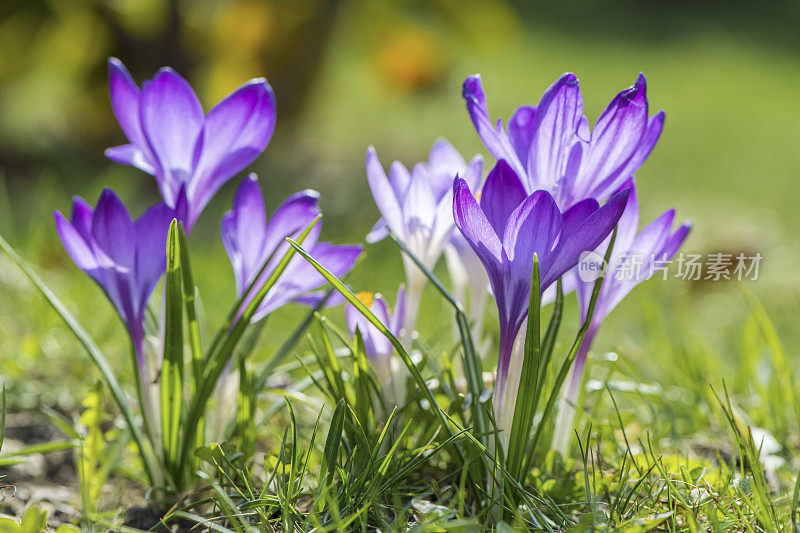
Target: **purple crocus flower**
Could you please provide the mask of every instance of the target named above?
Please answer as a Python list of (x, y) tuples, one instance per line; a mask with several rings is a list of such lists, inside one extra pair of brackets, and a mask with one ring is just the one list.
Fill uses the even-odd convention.
[(592, 132), (583, 111), (583, 103), (577, 77), (572, 73), (563, 74), (545, 93), (537, 106), (522, 106), (517, 109), (505, 130), (500, 118), (494, 126), (489, 115), (480, 76), (470, 76), (465, 80), (462, 91), (471, 120), (488, 151), (498, 159), (505, 159), (521, 179), (526, 191), (548, 190), (563, 211), (585, 198), (594, 198), (601, 202), (610, 197), (644, 162), (654, 147), (661, 133), (665, 116), (662, 110), (649, 119), (645, 76), (640, 74), (634, 85), (620, 92), (602, 113)]
[[(241, 183), (234, 198), (233, 209), (224, 215), (221, 224), (221, 233), (223, 242), (232, 264), (236, 280), (237, 293), (240, 298), (255, 279), (266, 261), (267, 265), (244, 305), (249, 303), (291, 246), (284, 241), (286, 237), (297, 238), (320, 213), (318, 206), (319, 194), (312, 190), (304, 190), (291, 196), (281, 204), (267, 222), (264, 200), (256, 176), (252, 174)], [(278, 281), (267, 294), (253, 318), (259, 320), (289, 302), (294, 301), (314, 305), (323, 296), (312, 292), (326, 284), (326, 280), (306, 261), (298, 255), (294, 257)], [(303, 247), (323, 266), (339, 278), (351, 270), (362, 250), (360, 245), (336, 245), (317, 241), (321, 229), (318, 223), (303, 243)]]
[(170, 206), (174, 206), (183, 189), (189, 206), (185, 222), (188, 230), (194, 224), (199, 214), (222, 185), (252, 162), (265, 149), (273, 134), (276, 118), (276, 100), (272, 89), (264, 78), (251, 79), (220, 102), (206, 115), (189, 83), (169, 67), (161, 68), (153, 79), (145, 82), (140, 90), (123, 64), (117, 58), (110, 58), (108, 64), (110, 97), (113, 110), (122, 129), (131, 144), (106, 149), (106, 156), (115, 162), (132, 165), (154, 176), (164, 200)]
[(459, 178), (454, 184), (453, 211), (456, 225), (475, 251), (487, 271), (499, 313), (500, 327), (500, 349), (494, 398), (496, 413), (501, 413), (514, 343), (518, 332), (527, 314), (530, 294), (530, 283), (534, 253), (538, 257), (540, 273), (540, 286), (543, 291), (577, 264), (582, 252), (594, 250), (610, 234), (617, 222), (627, 201), (628, 191), (623, 191), (615, 195), (601, 208), (594, 199), (583, 200), (562, 214), (551, 194), (543, 190), (528, 195), (514, 169), (502, 158), (489, 174), (478, 202), (466, 182)]
[[(360, 331), (364, 342), (364, 348), (366, 356), (373, 364), (384, 382), (390, 377), (391, 371), (390, 361), (394, 348), (389, 339), (376, 328), (352, 305), (348, 304), (344, 311), (348, 328), (351, 334), (355, 335), (356, 328)], [(394, 312), (391, 311), (388, 304), (382, 295), (365, 292), (360, 292), (357, 296), (395, 337), (399, 336), (404, 323), (405, 315), (405, 288), (401, 286), (398, 290)]]
[(124, 205), (111, 189), (103, 189), (94, 211), (84, 200), (76, 197), (73, 201), (72, 215), (69, 221), (57, 210), (54, 214), (56, 228), (63, 245), (75, 264), (97, 282), (117, 309), (130, 335), (140, 371), (146, 371), (143, 347), (144, 331), (144, 316), (148, 301), (166, 267), (166, 242), (170, 223), (176, 216), (174, 210), (162, 202), (146, 210), (137, 220), (133, 221)]
[[(369, 147), (366, 158), (366, 174), (375, 202), (382, 216), (368, 236), (367, 242), (377, 242), (387, 235), (388, 227), (429, 270), (433, 268), (443, 252), (454, 226), (452, 215), (452, 187), (455, 176), (459, 175), (473, 188), (480, 186), (483, 164), (481, 156), (475, 156), (468, 165), (455, 148), (444, 139), (440, 139), (432, 147), (428, 161), (416, 164), (410, 171), (398, 161), (393, 162), (387, 176), (373, 147)], [(407, 256), (403, 255), (408, 290), (407, 301), (406, 334), (410, 333), (415, 325), (420, 295), (425, 282), (425, 276)]]
[[(685, 222), (672, 231), (675, 214), (674, 208), (666, 211), (639, 232), (639, 208), (634, 179), (629, 179), (623, 186), (631, 191), (624, 211), (618, 222), (617, 235), (589, 327), (577, 354), (560, 409), (561, 421), (555, 427), (564, 429), (557, 432), (554, 441), (562, 451), (570, 437), (574, 404), (577, 399), (585, 368), (587, 356), (596, 334), (606, 317), (638, 284), (650, 278), (665, 268), (685, 241), (691, 228), (691, 223)], [(578, 300), (580, 305), (582, 320), (586, 319), (594, 283), (593, 279), (583, 281), (576, 275)], [(605, 242), (598, 248), (594, 257), (598, 258), (604, 255), (609, 243)]]

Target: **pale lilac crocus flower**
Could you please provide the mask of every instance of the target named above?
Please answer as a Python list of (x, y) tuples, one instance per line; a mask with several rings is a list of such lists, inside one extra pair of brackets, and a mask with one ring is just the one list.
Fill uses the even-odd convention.
[(110, 58), (108, 64), (110, 100), (114, 113), (129, 143), (106, 150), (106, 156), (113, 161), (134, 166), (155, 177), (164, 201), (174, 208), (182, 190), (186, 196), (188, 206), (185, 223), (187, 230), (191, 229), (200, 213), (223, 184), (246, 167), (263, 152), (272, 136), (276, 120), (276, 100), (272, 89), (264, 78), (253, 79), (242, 85), (205, 114), (196, 94), (186, 80), (169, 67), (161, 68), (153, 79), (144, 82), (140, 90), (123, 64), (117, 58)]
[(62, 244), (77, 266), (95, 280), (116, 308), (128, 331), (135, 354), (140, 381), (143, 385), (149, 383), (144, 347), (144, 318), (149, 299), (166, 267), (166, 245), (168, 232), (171, 221), (178, 216), (175, 211), (162, 202), (146, 210), (136, 221), (132, 220), (126, 207), (112, 190), (104, 188), (94, 209), (77, 196), (73, 201), (72, 214), (69, 221), (58, 211), (54, 212), (55, 224)]
[(638, 170), (652, 151), (661, 133), (665, 116), (663, 110), (649, 118), (645, 76), (640, 74), (633, 86), (620, 92), (602, 113), (592, 131), (583, 112), (583, 102), (577, 77), (567, 72), (545, 91), (538, 105), (519, 106), (505, 129), (501, 118), (494, 125), (490, 119), (480, 75), (470, 76), (464, 81), (462, 92), (470, 116), (479, 136), (490, 153), (498, 159), (505, 159), (520, 178), (528, 195), (538, 190), (548, 190), (561, 210), (566, 210), (579, 201), (592, 197), (602, 203)]
[[(685, 222), (672, 230), (676, 210), (672, 209), (665, 212), (639, 232), (639, 208), (634, 179), (629, 179), (623, 186), (631, 191), (624, 211), (618, 222), (617, 235), (609, 262), (607, 266), (591, 321), (577, 355), (560, 405), (554, 438), (554, 449), (565, 452), (572, 434), (572, 425), (575, 411), (574, 407), (579, 395), (589, 350), (602, 323), (618, 304), (640, 283), (647, 280), (666, 268), (686, 239), (691, 228), (691, 223)], [(582, 320), (586, 319), (595, 281), (592, 276), (585, 276), (580, 274), (576, 276), (578, 297)], [(591, 256), (602, 259), (610, 242), (605, 242)]]
[[(440, 139), (432, 147), (428, 161), (416, 164), (410, 171), (398, 161), (393, 162), (387, 176), (373, 147), (369, 147), (366, 158), (366, 170), (369, 186), (382, 217), (367, 237), (367, 242), (376, 242), (386, 237), (387, 229), (392, 231), (428, 269), (433, 269), (442, 254), (454, 227), (452, 212), (453, 181), (456, 175), (462, 176), (472, 188), (480, 186), (482, 171), (482, 157), (476, 156), (467, 164), (458, 152), (445, 139)], [(426, 280), (425, 276), (409, 258), (403, 255), (407, 288), (406, 317), (403, 338), (407, 344), (415, 327), (421, 294)]]
[[(355, 336), (356, 330), (360, 331), (364, 344), (364, 353), (375, 369), (378, 376), (383, 384), (387, 386), (395, 375), (402, 375), (392, 371), (394, 347), (389, 340), (354, 307), (348, 303), (345, 309), (346, 324), (351, 335)], [(395, 337), (399, 337), (404, 324), (405, 316), (405, 291), (402, 285), (398, 290), (395, 302), (395, 308), (393, 313), (383, 295), (366, 292), (357, 293), (357, 297)]]
[[(297, 238), (321, 212), (318, 206), (319, 195), (316, 191), (306, 190), (296, 193), (283, 202), (267, 221), (263, 196), (255, 174), (250, 174), (237, 189), (232, 209), (223, 216), (221, 232), (223, 242), (232, 264), (236, 280), (237, 295), (241, 297), (256, 278), (265, 262), (266, 267), (243, 305), (247, 305), (266, 281), (291, 246), (285, 241), (286, 237)], [(327, 281), (304, 259), (297, 254), (262, 302), (253, 317), (254, 321), (260, 320), (275, 310), (292, 301), (314, 305), (324, 296), (314, 291), (325, 285)], [(302, 245), (318, 262), (337, 277), (341, 277), (351, 270), (362, 250), (359, 245), (335, 245), (325, 242), (318, 242), (321, 226), (319, 222), (312, 230)]]
[[(613, 230), (627, 201), (628, 191), (623, 191), (615, 195), (601, 208), (594, 199), (581, 201), (562, 214), (551, 195), (543, 190), (528, 195), (516, 173), (505, 160), (500, 160), (489, 174), (479, 201), (475, 198), (467, 183), (458, 177), (454, 184), (453, 211), (456, 225), (480, 259), (487, 271), (499, 314), (500, 328), (499, 358), (493, 399), (496, 418), (501, 429), (508, 430), (515, 403), (523, 354), (514, 348), (516, 337), (527, 314), (534, 255), (539, 259), (540, 286), (543, 291), (577, 264), (583, 252), (594, 250)], [(507, 431), (502, 435), (508, 439)]]

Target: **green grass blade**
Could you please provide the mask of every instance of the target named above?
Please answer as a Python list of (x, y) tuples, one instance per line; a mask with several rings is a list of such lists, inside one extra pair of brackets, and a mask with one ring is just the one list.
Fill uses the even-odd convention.
[(177, 473), (175, 466), (179, 449), (179, 432), (183, 400), (183, 297), (181, 288), (182, 280), (181, 274), (179, 233), (177, 221), (173, 220), (170, 226), (167, 241), (167, 262), (165, 284), (165, 324), (164, 349), (161, 376), (161, 412), (162, 442), (165, 463), (172, 472)]
[(72, 314), (29, 265), (9, 244), (4, 238), (0, 235), (0, 247), (22, 271), (62, 319), (87, 352), (90, 357), (100, 371), (103, 378), (111, 393), (114, 400), (121, 412), (137, 446), (140, 451), (147, 477), (152, 485), (156, 482), (154, 465), (145, 444), (145, 439), (113, 371), (103, 354), (91, 337)]
[(535, 390), (538, 379), (540, 358), (540, 333), (541, 295), (538, 256), (534, 254), (529, 301), (529, 308), (524, 355), (514, 409), (514, 415), (510, 432), (506, 468), (520, 483), (524, 483), (523, 461), (526, 450), (535, 412), (536, 396), (526, 392)]
[(541, 353), (541, 361), (538, 381), (536, 385), (535, 394), (540, 394), (542, 389), (547, 372), (540, 371), (543, 369), (547, 369), (549, 365), (560, 326), (563, 314), (564, 297), (561, 277), (556, 283), (556, 298), (550, 320), (545, 334), (542, 340)]
[(482, 367), (472, 337), (468, 318), (462, 307), (453, 296), (449, 293), (438, 279), (408, 248), (400, 239), (390, 231), (389, 235), (402, 252), (407, 255), (424, 274), (445, 299), (454, 309), (456, 316), (456, 320), (464, 352), (464, 371), (468, 389), (473, 398), (472, 407), (473, 424), (479, 439), (486, 445), (490, 427), (484, 413), (484, 407), (480, 402), (484, 389), (482, 377)]
[[(330, 486), (336, 466), (341, 443), (346, 413), (346, 406), (344, 400), (340, 399), (337, 404), (331, 420), (323, 452), (323, 460), (320, 467), (319, 484), (319, 490), (320, 492)], [(318, 502), (321, 506), (324, 500), (319, 497)]]
[[(542, 412), (540, 422), (537, 427), (533, 438), (528, 449), (525, 471), (529, 469), (531, 461), (545, 428), (550, 420), (562, 386), (570, 370), (593, 317), (599, 294), (604, 278), (600, 277), (595, 282), (586, 317), (579, 330), (569, 352), (556, 377), (546, 405)], [(617, 233), (616, 227), (612, 234), (610, 242), (604, 257), (604, 264), (609, 264)], [(535, 411), (541, 394), (536, 399)]]
[[(286, 269), (294, 255), (296, 243), (287, 238), (291, 245), (255, 296), (245, 309), (240, 318), (232, 323), (230, 316), (228, 320), (230, 325), (228, 333), (220, 337), (218, 342), (213, 343), (208, 355), (204, 358), (205, 362), (200, 390), (196, 391), (192, 399), (185, 422), (187, 428), (196, 428), (205, 410), (208, 400), (212, 394), (219, 378), (246, 330), (251, 326), (251, 321), (261, 303)], [(180, 455), (181, 477), (184, 469), (188, 466), (189, 456), (192, 446), (196, 441), (196, 435), (189, 436), (188, 432), (184, 436)], [(301, 234), (298, 238), (298, 242), (304, 241), (320, 219), (319, 214)], [(265, 271), (263, 266), (261, 272)]]
[(330, 289), (325, 295), (306, 316), (280, 348), (273, 354), (258, 374), (255, 383), (256, 390), (262, 390), (272, 373), (277, 366), (302, 338), (308, 328), (314, 320), (316, 314), (323, 309), (335, 290)]
[(186, 316), (187, 330), (192, 362), (192, 372), (195, 383), (195, 391), (199, 386), (199, 382), (202, 376), (203, 359), (199, 325), (196, 307), (196, 299), (197, 291), (193, 278), (189, 249), (183, 225), (181, 222), (179, 231), (180, 267), (182, 278), (182, 292)]
[(386, 337), (397, 351), (410, 373), (419, 391), (429, 401), (429, 408), (434, 416), (440, 421), (442, 428), (449, 434), (453, 433), (447, 420), (440, 408), (436, 399), (416, 366), (400, 342), (376, 316), (371, 312), (369, 308), (338, 279), (309, 255), (299, 244), (291, 240), (287, 239), (294, 249), (312, 265), (321, 275), (382, 334)]
[(247, 368), (245, 360), (240, 360), (238, 365), (239, 369), (239, 383), (237, 417), (238, 434), (240, 441), (240, 449), (246, 458), (252, 457), (255, 451), (256, 437), (256, 426), (255, 419), (256, 397), (255, 390), (253, 384), (253, 377)]

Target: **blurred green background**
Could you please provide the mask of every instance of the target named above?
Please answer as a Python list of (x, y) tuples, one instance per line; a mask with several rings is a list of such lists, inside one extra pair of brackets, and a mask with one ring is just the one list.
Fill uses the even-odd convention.
[[(565, 70), (575, 72), (581, 80), (586, 112), (592, 123), (616, 92), (632, 84), (640, 70), (647, 75), (651, 113), (664, 108), (668, 121), (657, 148), (637, 176), (644, 221), (671, 207), (696, 224), (685, 251), (758, 251), (764, 256), (759, 279), (747, 284), (773, 314), (791, 355), (796, 360), (800, 248), (794, 242), (800, 219), (795, 181), (800, 175), (800, 3), (786, 0), (763, 5), (740, 2), (571, 1), (555, 3), (461, 0), (354, 1), (294, 0), (4, 0), (0, 12), (0, 232), (32, 262), (125, 371), (128, 357), (118, 321), (98, 289), (76, 269), (58, 243), (52, 223), (52, 209), (68, 210), (70, 196), (81, 195), (93, 204), (104, 185), (114, 188), (136, 214), (159, 198), (153, 178), (135, 169), (112, 164), (103, 157), (104, 148), (125, 142), (107, 103), (106, 57), (119, 56), (139, 83), (164, 65), (173, 66), (194, 85), (206, 109), (247, 79), (265, 75), (276, 90), (279, 122), (272, 143), (251, 168), (259, 174), (270, 209), (295, 190), (310, 187), (322, 192), (326, 239), (338, 242), (361, 241), (378, 216), (367, 187), (362, 161), (367, 145), (374, 144), (385, 167), (396, 158), (409, 165), (424, 158), (436, 137), (446, 137), (468, 158), (484, 151), (468, 118), (460, 94), (461, 81), (469, 74), (482, 74), (492, 116), (508, 118), (518, 105), (536, 103), (544, 89)], [(57, 319), (4, 256), (0, 261), (0, 368), (21, 407), (54, 402), (69, 408), (86, 389), (88, 361)], [(615, 313), (595, 344), (599, 350), (619, 349), (624, 365), (649, 367), (654, 352), (647, 350), (649, 323), (680, 309), (691, 338), (697, 334), (732, 364), (746, 306), (735, 284), (673, 281), (642, 286)], [(240, 177), (230, 181), (206, 209), (191, 237), (198, 280), (210, 324), (215, 325), (233, 299), (233, 278), (218, 236), (218, 224)], [(393, 294), (402, 272), (399, 254), (389, 243), (374, 245), (350, 281), (358, 288)], [(265, 350), (277, 344), (301, 311), (293, 309), (270, 318), (271, 333), (264, 338)], [(430, 290), (423, 310), (431, 315), (445, 312)], [(422, 334), (434, 332), (445, 318), (422, 321)]]

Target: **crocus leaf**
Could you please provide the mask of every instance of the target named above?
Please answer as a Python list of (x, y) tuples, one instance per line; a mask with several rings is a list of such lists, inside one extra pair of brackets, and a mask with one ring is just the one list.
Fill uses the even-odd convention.
[[(286, 269), (294, 255), (296, 249), (292, 246), (288, 248), (276, 267), (238, 318), (238, 311), (252, 286), (236, 304), (226, 320), (226, 335), (221, 328), (204, 359), (203, 375), (200, 384), (190, 404), (185, 422), (185, 428), (196, 428), (221, 374), (233, 355), (234, 351), (245, 332), (251, 324), (251, 320), (261, 303)], [(189, 454), (193, 444), (196, 444), (195, 436), (184, 435), (179, 463), (181, 471), (177, 478), (181, 478), (189, 460)], [(304, 241), (322, 218), (319, 214), (298, 237), (298, 242)], [(260, 277), (270, 259), (268, 257), (255, 279)]]
[(331, 420), (323, 454), (323, 459), (320, 470), (319, 482), (320, 491), (330, 484), (335, 470), (341, 442), (346, 412), (344, 399), (340, 399), (338, 402)]
[(535, 391), (538, 378), (541, 351), (540, 336), (541, 297), (538, 256), (534, 253), (526, 337), (520, 378), (516, 392), (508, 390), (512, 394), (504, 401), (509, 402), (515, 395), (513, 420), (510, 430), (509, 442), (506, 459), (506, 466), (508, 470), (520, 483), (524, 483), (524, 473), (522, 469), (527, 444), (535, 413), (536, 397), (529, 391)]
[(181, 222), (179, 226), (180, 269), (182, 276), (182, 290), (186, 316), (187, 328), (192, 364), (192, 370), (196, 389), (202, 376), (202, 366), (203, 360), (199, 326), (196, 308), (196, 296), (197, 290), (193, 280), (191, 261), (184, 226)]
[(177, 221), (173, 220), (170, 226), (166, 247), (167, 262), (165, 284), (165, 327), (163, 360), (161, 374), (161, 409), (162, 443), (165, 462), (169, 470), (178, 473), (175, 467), (179, 448), (179, 434), (181, 415), (183, 404), (183, 298), (181, 286), (182, 282), (180, 259), (179, 229)]
[[(299, 243), (287, 238), (287, 242), (319, 272), (344, 298), (368, 319), (370, 323), (389, 339), (409, 371), (417, 387), (429, 404), (429, 409), (440, 422), (442, 429), (446, 431), (448, 435), (452, 435), (452, 430), (449, 425), (447, 418), (440, 408), (436, 399), (418, 369), (405, 349), (400, 342), (388, 329), (370, 310), (363, 302), (338, 279), (321, 265), (306, 251), (301, 247)], [(454, 449), (463, 465), (464, 459), (459, 449)]]
[[(547, 402), (542, 413), (541, 420), (532, 439), (528, 448), (525, 471), (527, 471), (531, 458), (542, 435), (544, 428), (552, 415), (553, 410), (560, 393), (561, 387), (574, 361), (580, 346), (585, 336), (594, 313), (598, 297), (604, 278), (600, 276), (595, 282), (586, 317), (579, 330), (569, 352), (557, 374)], [(616, 227), (612, 234), (604, 259), (604, 264), (608, 264), (616, 238), (617, 232)]]

